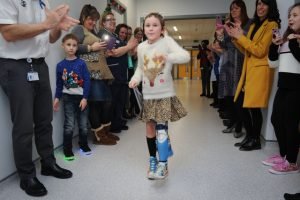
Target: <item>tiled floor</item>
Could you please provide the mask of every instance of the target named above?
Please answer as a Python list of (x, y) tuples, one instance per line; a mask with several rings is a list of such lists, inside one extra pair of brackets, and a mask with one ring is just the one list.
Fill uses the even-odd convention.
[[(241, 152), (232, 145), (240, 139), (233, 139), (232, 134), (224, 134), (220, 131), (224, 128), (215, 110), (209, 106), (212, 100), (199, 97), (200, 89), (200, 81), (181, 80), (175, 82), (178, 95), (188, 111), (188, 116), (177, 122), (169, 124), (174, 155), (169, 161), (169, 178), (159, 181), (150, 181), (145, 178), (148, 165), (148, 155), (145, 137), (145, 125), (136, 119), (128, 122), (130, 129), (121, 133), (119, 143), (115, 146), (99, 146), (91, 145), (94, 154), (85, 157), (76, 151), (76, 160), (72, 162), (63, 161), (60, 148), (56, 151), (58, 163), (74, 172), (74, 178), (67, 180), (59, 180), (51, 177), (37, 176), (48, 189), (48, 195), (40, 199), (63, 200), (282, 200), (284, 192), (300, 192), (300, 174), (286, 175), (273, 175), (268, 172), (268, 167), (262, 165), (261, 161), (271, 154), (278, 151), (276, 142), (265, 143), (262, 150), (247, 152)], [(14, 175), (0, 184), (0, 200), (28, 200), (33, 198), (26, 195), (18, 186), (19, 182), (18, 177)]]

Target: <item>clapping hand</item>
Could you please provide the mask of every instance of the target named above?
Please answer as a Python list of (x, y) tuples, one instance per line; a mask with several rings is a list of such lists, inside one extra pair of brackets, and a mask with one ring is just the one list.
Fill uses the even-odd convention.
[(68, 31), (70, 28), (79, 23), (79, 21), (69, 16), (68, 15), (69, 10), (69, 6), (64, 4), (62, 5), (60, 5), (53, 10), (50, 10), (46, 8), (45, 7), (46, 19), (44, 22), (46, 25), (47, 29), (51, 29), (56, 28), (59, 30), (61, 30)]
[(243, 31), (240, 26), (240, 24), (234, 23), (231, 22), (232, 25), (229, 26), (229, 24), (225, 24), (224, 27), (229, 36), (233, 38), (237, 39), (241, 36), (243, 35)]

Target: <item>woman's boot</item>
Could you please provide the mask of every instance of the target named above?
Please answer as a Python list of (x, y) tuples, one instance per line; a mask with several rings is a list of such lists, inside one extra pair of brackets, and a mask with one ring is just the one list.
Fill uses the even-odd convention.
[(119, 137), (111, 133), (110, 134), (110, 129), (111, 123), (106, 124), (102, 125), (104, 126), (105, 133), (108, 137), (108, 138), (112, 139), (116, 141), (119, 141), (121, 139)]
[(115, 145), (116, 143), (116, 141), (108, 137), (105, 131), (105, 129), (103, 125), (102, 126), (98, 128), (93, 130), (94, 132), (95, 137), (94, 142), (94, 144), (101, 145)]

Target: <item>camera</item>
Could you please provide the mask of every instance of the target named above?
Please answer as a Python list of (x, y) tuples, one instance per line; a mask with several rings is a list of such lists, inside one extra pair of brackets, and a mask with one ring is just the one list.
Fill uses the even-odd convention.
[(108, 50), (112, 50), (114, 48), (116, 40), (116, 38), (107, 34), (104, 34), (102, 37), (102, 38), (107, 44), (107, 48)]
[(280, 32), (279, 29), (272, 29), (272, 34), (274, 39), (275, 38), (279, 36), (280, 36)]

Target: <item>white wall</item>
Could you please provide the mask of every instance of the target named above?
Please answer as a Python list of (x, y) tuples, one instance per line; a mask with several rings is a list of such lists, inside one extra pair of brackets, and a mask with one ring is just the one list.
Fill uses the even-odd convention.
[[(0, 88), (0, 150), (0, 181), (16, 171), (13, 158), (12, 144), (11, 133), (12, 124), (10, 119), (9, 104), (7, 98)], [(64, 3), (70, 5), (70, 15), (73, 17), (78, 19), (80, 14), (81, 9), (84, 4), (90, 4), (95, 6), (99, 11), (101, 15), (107, 4), (107, 0), (93, 0), (77, 1), (74, 4), (74, 0), (51, 0), (50, 3), (52, 8), (53, 8), (60, 4)], [(62, 50), (60, 47), (60, 40), (58, 42), (52, 45), (50, 49), (49, 56), (47, 56), (46, 61), (48, 63), (49, 67), (51, 86), (53, 92), (55, 89), (55, 67), (58, 61), (62, 59), (64, 55)], [(54, 113), (53, 123), (53, 139), (55, 147), (56, 147), (62, 144), (63, 120), (63, 112)], [(135, 18), (136, 14), (135, 0), (121, 0), (122, 3), (127, 6), (128, 10), (129, 11), (127, 15), (128, 23), (135, 24), (136, 22)], [(38, 153), (34, 152), (33, 158), (38, 158), (37, 154)]]

